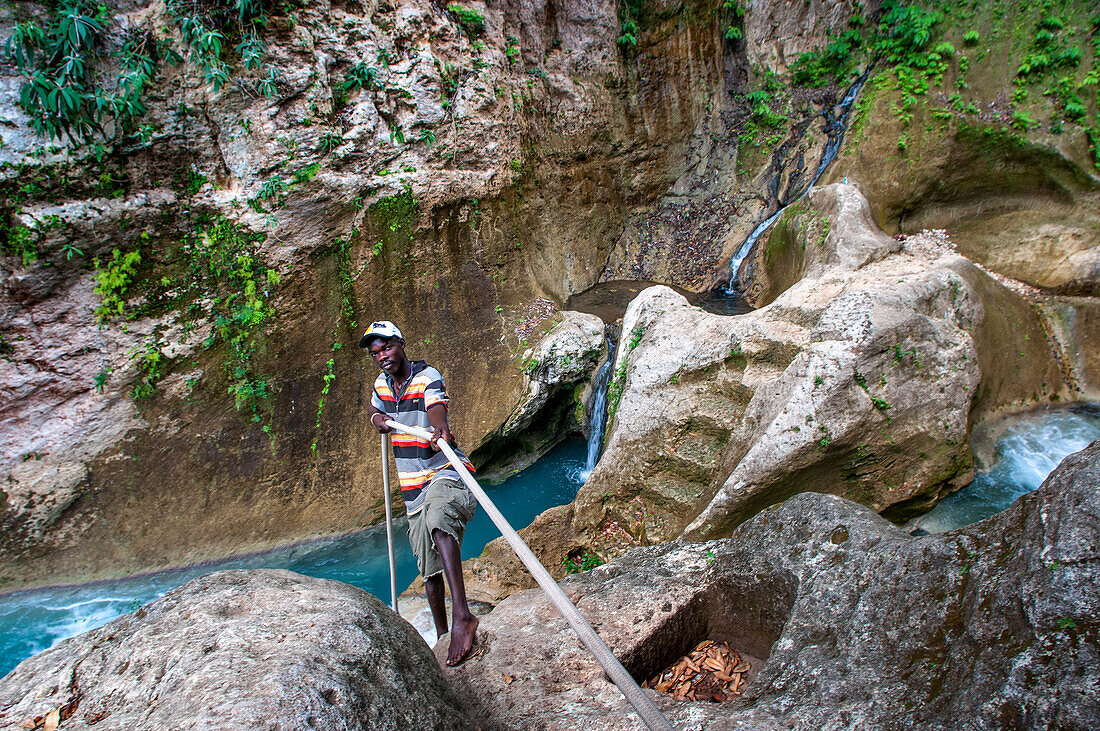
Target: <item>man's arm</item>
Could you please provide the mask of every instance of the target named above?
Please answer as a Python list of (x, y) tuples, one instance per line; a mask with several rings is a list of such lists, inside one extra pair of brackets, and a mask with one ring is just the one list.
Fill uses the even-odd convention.
[(455, 440), (449, 429), (447, 413), (447, 408), (445, 403), (437, 403), (427, 408), (427, 414), (429, 422), (433, 429), (433, 435), (431, 441), (432, 448), (436, 451), (441, 451), (436, 441), (442, 437), (449, 444), (454, 446)]
[(369, 419), (378, 432), (383, 434), (392, 431), (391, 428), (385, 425), (386, 414), (372, 404), (369, 404)]

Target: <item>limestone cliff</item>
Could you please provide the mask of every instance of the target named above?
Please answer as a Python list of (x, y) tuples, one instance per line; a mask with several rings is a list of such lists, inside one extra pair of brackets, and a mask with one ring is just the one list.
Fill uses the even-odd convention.
[[(938, 224), (958, 228), (957, 250), (993, 271), (1078, 299), (1052, 304), (1065, 342), (1095, 342), (1097, 155), (1095, 23), (1087, 3), (1047, 6), (812, 2), (507, 1), (344, 0), (237, 3), (227, 0), (73, 3), (22, 3), (0, 9), (0, 36), (15, 38), (0, 68), (0, 477), (5, 499), (0, 525), (0, 585), (11, 587), (194, 561), (314, 534), (354, 529), (376, 521), (381, 501), (375, 438), (360, 419), (373, 371), (353, 346), (365, 322), (385, 316), (406, 328), (412, 354), (440, 364), (453, 390), (455, 428), (464, 445), (495, 456), (515, 445), (538, 450), (547, 439), (507, 434), (509, 420), (544, 423), (523, 414), (538, 387), (525, 371), (525, 353), (557, 324), (565, 298), (603, 279), (649, 278), (701, 292), (729, 279), (728, 262), (757, 222), (798, 197), (844, 136), (841, 154), (822, 182), (848, 179), (866, 193), (873, 222), (890, 234)], [(88, 94), (62, 115), (48, 113), (50, 80), (77, 78)], [(85, 19), (77, 56), (50, 52), (72, 11)], [(571, 430), (570, 383), (556, 382), (546, 421)], [(864, 89), (850, 119), (839, 120), (838, 102), (848, 88)], [(739, 280), (753, 298), (764, 281), (751, 257)], [(1096, 369), (1089, 354), (1070, 352), (1078, 370)], [(918, 493), (938, 490), (924, 469)], [(32, 125), (59, 133), (54, 139), (33, 136)], [(986, 283), (958, 274), (976, 294)], [(56, 61), (69, 57), (86, 59), (78, 69)]]

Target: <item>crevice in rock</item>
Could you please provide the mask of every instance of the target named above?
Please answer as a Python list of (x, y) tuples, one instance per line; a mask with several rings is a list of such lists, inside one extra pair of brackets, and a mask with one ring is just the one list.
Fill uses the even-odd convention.
[(562, 386), (539, 410), (527, 428), (505, 434), (503, 425), (485, 437), (469, 456), (478, 470), (477, 476), (480, 483), (495, 484), (532, 464), (566, 438), (582, 436), (581, 426), (574, 415), (575, 407), (574, 392), (572, 388)]
[(637, 681), (646, 682), (706, 639), (726, 643), (752, 665), (745, 678), (751, 684), (770, 655), (772, 647), (779, 638), (789, 618), (797, 595), (798, 581), (793, 575), (776, 573), (769, 575), (737, 575), (715, 582), (673, 614), (648, 637), (620, 658), (624, 666)]

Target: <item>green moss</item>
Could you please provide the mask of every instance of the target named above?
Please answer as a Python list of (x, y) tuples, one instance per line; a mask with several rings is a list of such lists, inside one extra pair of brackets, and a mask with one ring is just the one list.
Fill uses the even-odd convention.
[(406, 251), (411, 247), (420, 214), (419, 207), (411, 191), (407, 190), (399, 194), (382, 198), (368, 209), (369, 220), (380, 242), (392, 250)]
[(446, 10), (451, 14), (467, 35), (473, 38), (483, 34), (485, 29), (484, 17), (477, 11), (463, 6), (457, 3), (451, 3), (446, 6)]

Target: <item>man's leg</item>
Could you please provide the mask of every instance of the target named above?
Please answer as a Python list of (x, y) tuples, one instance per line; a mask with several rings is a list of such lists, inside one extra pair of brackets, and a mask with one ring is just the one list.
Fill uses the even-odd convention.
[[(459, 543), (453, 536), (442, 530), (435, 529), (432, 534), (435, 545), (442, 561), (447, 582), (450, 588), (452, 601), (452, 632), (448, 657), (445, 664), (452, 666), (459, 664), (469, 652), (473, 645), (478, 624), (477, 618), (470, 612), (464, 587)], [(444, 627), (446, 621), (444, 613)]]
[(425, 579), (425, 589), (438, 637), (447, 633), (448, 629), (445, 601), (445, 591), (442, 573), (438, 573)]

